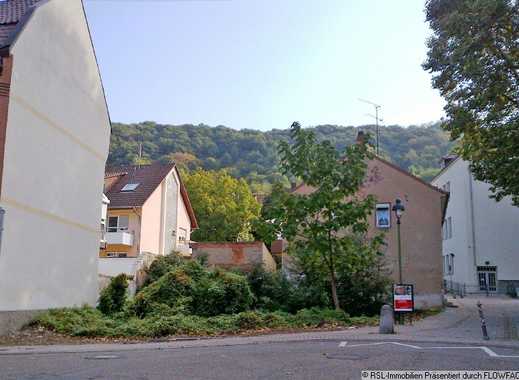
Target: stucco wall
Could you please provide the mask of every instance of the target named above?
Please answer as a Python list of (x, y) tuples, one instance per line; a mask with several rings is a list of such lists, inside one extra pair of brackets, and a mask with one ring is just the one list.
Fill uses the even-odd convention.
[(0, 255), (0, 311), (39, 309), (95, 303), (97, 298), (97, 268), (101, 206), (104, 170), (108, 150), (110, 126), (97, 66), (80, 0), (53, 0), (38, 8), (12, 48), (13, 64), (0, 205), (6, 209), (5, 224)]
[(164, 254), (169, 254), (176, 249), (177, 231), (177, 221), (179, 204), (178, 199), (180, 191), (179, 190), (179, 184), (178, 179), (175, 174), (175, 170), (173, 170), (166, 179), (167, 190), (166, 191), (165, 216), (164, 241)]
[[(442, 210), (441, 203), (442, 194), (428, 185), (392, 166), (379, 159), (369, 161), (366, 181), (358, 195), (363, 196), (369, 194), (374, 195), (379, 203), (390, 203), (392, 207), (396, 198), (400, 198), (406, 209), (402, 219), (401, 229), (402, 245), (402, 274), (403, 282), (415, 284), (415, 292), (420, 300), (427, 300), (426, 307), (441, 306), (442, 282), (441, 237)], [(387, 229), (379, 229), (375, 227), (375, 216), (374, 212), (369, 218), (370, 226), (368, 235), (373, 236), (382, 232), (387, 246), (384, 255), (386, 264), (394, 282), (398, 282), (398, 259), (397, 228), (395, 216), (391, 213), (391, 227)], [(307, 194), (313, 191), (310, 187), (303, 185), (295, 191), (300, 194)]]
[(157, 187), (144, 204), (142, 208), (142, 222), (141, 227), (140, 250), (142, 252), (149, 252), (157, 255), (161, 254), (160, 249), (161, 227), (162, 223), (161, 220), (162, 212), (161, 214), (162, 200), (162, 191), (163, 183)]
[(449, 183), (450, 191), (449, 202), (445, 216), (446, 219), (450, 217), (452, 221), (452, 237), (444, 240), (442, 246), (442, 253), (443, 257), (454, 254), (454, 271), (452, 275), (445, 273), (444, 278), (460, 283), (466, 284), (470, 288), (476, 288), (477, 280), (475, 269), (476, 264), (474, 247), (472, 235), (472, 225), (470, 193), (470, 184), (469, 169), (467, 164), (460, 159), (450, 165), (449, 169), (433, 180), (432, 184), (441, 188)]
[[(433, 182), (436, 186), (441, 186), (450, 181), (450, 200), (447, 208), (446, 217), (452, 217), (452, 238), (443, 241), (443, 255), (454, 254), (454, 273), (444, 277), (466, 285), (468, 291), (479, 291), (479, 287), (477, 275), (477, 267), (486, 265), (497, 266), (497, 281), (504, 281), (519, 280), (519, 251), (517, 243), (517, 235), (519, 231), (519, 208), (513, 205), (509, 196), (498, 202), (490, 197), (490, 185), (473, 179), (468, 162), (458, 159), (440, 174)], [(470, 195), (471, 183), (472, 185), (472, 203)]]
[(266, 270), (272, 271), (276, 271), (276, 265), (269, 251), (262, 242), (238, 243), (192, 243), (193, 253), (193, 259), (202, 256), (206, 256), (209, 265), (224, 268), (238, 268), (245, 271), (251, 270), (254, 266), (263, 264)]

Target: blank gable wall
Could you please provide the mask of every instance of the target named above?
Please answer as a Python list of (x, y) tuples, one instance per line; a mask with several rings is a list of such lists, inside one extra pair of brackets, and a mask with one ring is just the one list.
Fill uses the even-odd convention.
[(77, 0), (51, 0), (36, 9), (12, 48), (13, 63), (0, 205), (6, 209), (5, 226), (0, 255), (0, 310), (30, 310), (95, 303), (97, 299), (97, 266), (100, 232), (101, 199), (105, 164), (108, 152), (110, 128), (102, 87), (81, 1)]

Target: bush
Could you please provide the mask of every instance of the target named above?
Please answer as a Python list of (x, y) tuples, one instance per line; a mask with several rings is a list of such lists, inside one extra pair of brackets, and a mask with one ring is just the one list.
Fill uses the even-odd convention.
[(190, 299), (187, 298), (192, 292), (193, 281), (183, 268), (178, 267), (167, 273), (154, 282), (141, 290), (135, 297), (129, 308), (138, 316), (142, 318), (151, 313), (161, 304), (178, 311), (189, 311)]
[(102, 290), (100, 295), (98, 308), (103, 314), (108, 315), (116, 313), (122, 311), (125, 304), (128, 285), (128, 277), (124, 274), (120, 274), (112, 279), (110, 283), (106, 288)]
[(288, 280), (281, 271), (272, 273), (265, 271), (262, 266), (257, 266), (251, 271), (247, 277), (250, 287), (254, 295), (254, 302), (253, 306), (258, 309), (263, 309), (271, 311), (280, 310), (293, 313), (305, 308), (318, 307), (326, 307), (330, 306), (330, 301), (327, 290), (322, 286), (318, 286), (309, 279), (293, 280)]
[(173, 270), (178, 266), (182, 264), (184, 260), (176, 253), (171, 253), (170, 255), (162, 256), (153, 261), (149, 268), (146, 270), (147, 277), (145, 286), (156, 281), (167, 273)]

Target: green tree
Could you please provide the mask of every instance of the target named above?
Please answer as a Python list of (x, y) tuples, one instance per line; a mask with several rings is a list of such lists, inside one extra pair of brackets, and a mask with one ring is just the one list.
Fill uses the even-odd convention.
[(337, 291), (337, 267), (347, 264), (354, 265), (355, 259), (367, 246), (365, 241), (358, 238), (366, 233), (369, 225), (367, 219), (376, 203), (372, 196), (360, 197), (356, 195), (364, 180), (367, 168), (367, 161), (370, 155), (365, 144), (352, 144), (340, 152), (328, 141), (318, 142), (314, 133), (304, 129), (297, 123), (293, 123), (291, 129), (291, 143), (281, 142), (279, 147), (282, 172), (292, 178), (297, 178), (313, 189), (308, 195), (296, 195), (277, 188), (278, 193), (270, 199), (270, 204), (264, 215), (266, 230), (272, 234), (282, 234), (290, 243), (297, 258), (313, 266), (326, 273), (330, 286), (333, 303), (336, 309), (341, 309)]
[(476, 178), (491, 183), (497, 201), (510, 194), (515, 204), (519, 204), (519, 2), (515, 0), (428, 0), (426, 7), (426, 19), (434, 32), (428, 43), (428, 55), (423, 67), (431, 73), (433, 86), (438, 89), (446, 101), (445, 111), (448, 117), (443, 127), (450, 132), (453, 139), (461, 138), (458, 151), (463, 158), (470, 161), (472, 170)]
[(183, 178), (199, 223), (199, 229), (193, 232), (192, 239), (196, 241), (252, 241), (251, 226), (253, 221), (259, 217), (260, 206), (252, 194), (246, 180), (233, 178), (225, 170), (215, 171), (206, 171), (199, 169), (191, 173), (185, 173)]

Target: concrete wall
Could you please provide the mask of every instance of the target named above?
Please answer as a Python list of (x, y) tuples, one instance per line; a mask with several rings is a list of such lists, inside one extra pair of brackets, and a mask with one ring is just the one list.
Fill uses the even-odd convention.
[(446, 215), (452, 219), (452, 238), (443, 241), (443, 255), (454, 254), (454, 275), (445, 275), (445, 279), (452, 279), (453, 281), (466, 284), (468, 291), (479, 292), (477, 273), (477, 266), (497, 266), (497, 279), (500, 283), (501, 291), (506, 291), (506, 281), (514, 282), (519, 280), (519, 247), (517, 243), (517, 236), (519, 232), (519, 208), (512, 205), (511, 198), (507, 197), (498, 202), (491, 198), (490, 185), (473, 179), (468, 162), (457, 159), (432, 182), (440, 187), (450, 182), (450, 199)]
[(247, 271), (258, 265), (263, 265), (266, 270), (271, 271), (276, 271), (276, 264), (269, 251), (262, 242), (238, 243), (223, 243), (192, 243), (193, 253), (193, 259), (202, 256), (206, 256), (209, 265), (228, 269), (232, 268), (236, 268)]
[(52, 0), (37, 9), (12, 48), (13, 68), (9, 102), (0, 205), (6, 209), (5, 226), (0, 253), (0, 311), (33, 310), (95, 303), (98, 295), (97, 272), (99, 241), (99, 231), (104, 170), (108, 150), (110, 127), (103, 91), (82, 5), (80, 0)]
[[(365, 196), (369, 194), (375, 196), (378, 203), (389, 203), (392, 207), (396, 198), (401, 198), (406, 210), (402, 218), (401, 230), (402, 244), (402, 277), (404, 283), (410, 283), (415, 285), (415, 301), (418, 308), (425, 308), (442, 306), (442, 264), (441, 255), (442, 193), (416, 178), (386, 162), (378, 159), (369, 161), (366, 181), (358, 196)], [(393, 213), (391, 212), (391, 228), (381, 229), (375, 227), (375, 209), (369, 220), (370, 224), (368, 236), (384, 233), (384, 239), (387, 245), (384, 255), (386, 264), (394, 282), (398, 282), (398, 261), (397, 224)], [(299, 194), (308, 194), (314, 189), (303, 185), (295, 191)]]

